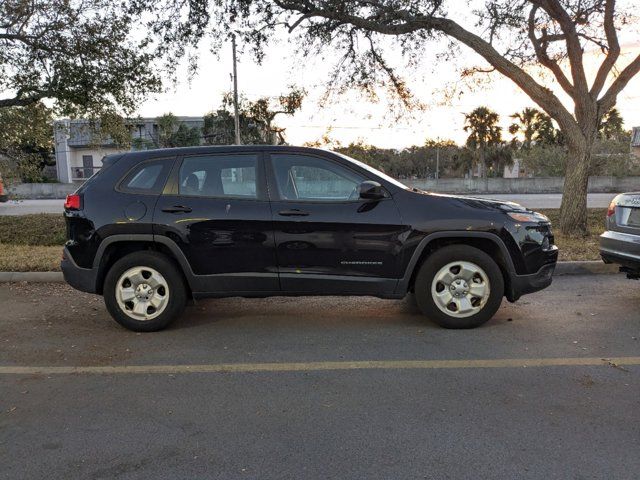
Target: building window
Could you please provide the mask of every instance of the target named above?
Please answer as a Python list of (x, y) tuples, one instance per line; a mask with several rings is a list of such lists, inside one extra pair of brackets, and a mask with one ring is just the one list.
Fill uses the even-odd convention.
[(93, 174), (93, 156), (91, 155), (83, 155), (82, 158), (82, 173), (80, 177), (81, 178), (90, 178)]

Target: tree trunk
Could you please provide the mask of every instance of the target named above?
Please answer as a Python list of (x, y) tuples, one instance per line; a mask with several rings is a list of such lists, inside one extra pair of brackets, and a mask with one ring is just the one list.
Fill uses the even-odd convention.
[(585, 236), (588, 234), (587, 223), (587, 198), (591, 151), (591, 146), (584, 144), (580, 146), (569, 146), (560, 216), (560, 230), (564, 235), (573, 236)]

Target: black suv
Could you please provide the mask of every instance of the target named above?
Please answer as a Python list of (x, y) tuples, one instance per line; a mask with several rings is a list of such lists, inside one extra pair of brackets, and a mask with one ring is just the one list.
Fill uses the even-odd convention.
[(279, 146), (222, 146), (156, 150), (105, 156), (103, 168), (65, 201), (68, 236), (61, 265), (66, 281), (79, 290), (103, 295), (109, 313), (122, 325), (137, 332), (163, 329), (181, 314), (189, 298), (238, 296), (261, 297), (280, 295), (368, 295), (399, 300), (412, 291), (422, 313), (448, 329), (480, 326), (495, 314), (504, 296), (513, 303), (522, 295), (550, 286), (558, 254), (547, 218), (513, 203), (430, 193), (410, 188), (367, 165), (340, 154), (317, 149)]

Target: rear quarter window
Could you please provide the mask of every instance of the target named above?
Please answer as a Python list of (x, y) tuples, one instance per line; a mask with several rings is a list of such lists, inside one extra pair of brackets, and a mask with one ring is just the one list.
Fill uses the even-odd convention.
[(160, 194), (162, 191), (169, 175), (174, 159), (157, 159), (143, 162), (132, 168), (122, 180), (119, 184), (118, 190), (127, 193), (154, 194)]

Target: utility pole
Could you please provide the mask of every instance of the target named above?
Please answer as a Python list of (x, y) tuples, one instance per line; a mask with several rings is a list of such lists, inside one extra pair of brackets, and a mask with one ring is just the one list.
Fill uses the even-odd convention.
[(241, 145), (240, 130), (240, 124), (238, 106), (238, 98), (237, 75), (237, 68), (236, 45), (235, 34), (232, 34), (232, 38), (233, 76), (233, 85), (234, 91), (233, 95), (234, 99), (234, 112), (235, 134), (235, 145)]
[(436, 152), (436, 177), (435, 175), (436, 181), (439, 180), (439, 171), (440, 153), (440, 149), (441, 148), (437, 147)]

